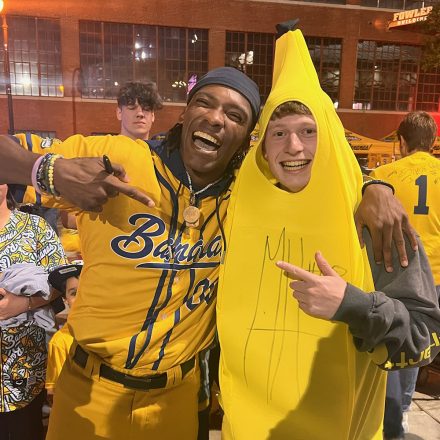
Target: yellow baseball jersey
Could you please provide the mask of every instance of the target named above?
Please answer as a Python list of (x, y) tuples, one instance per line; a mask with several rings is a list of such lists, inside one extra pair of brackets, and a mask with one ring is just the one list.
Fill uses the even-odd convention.
[(55, 389), (55, 386), (64, 364), (66, 360), (71, 346), (73, 342), (73, 338), (67, 325), (64, 325), (61, 329), (54, 334), (48, 345), (48, 354), (46, 376), (46, 381), (45, 385), (46, 389), (51, 390)]
[[(366, 252), (360, 248), (354, 223), (353, 214), (360, 200), (362, 179), (359, 167), (345, 137), (342, 125), (329, 98), (322, 92), (303, 35), (299, 30), (285, 34), (277, 40), (274, 67), (274, 85), (260, 117), (260, 141), (245, 159), (233, 189), (225, 230), (228, 247), (225, 263), (221, 268), (218, 299), (218, 330), (221, 349), (220, 373), (221, 397), (224, 414), (222, 438), (240, 440), (287, 439), (312, 440), (381, 440), (385, 392), (385, 373), (378, 368), (369, 354), (357, 351), (347, 325), (309, 316), (300, 309), (289, 286), (291, 280), (274, 264), (279, 260), (287, 261), (313, 273), (321, 273), (315, 262), (314, 252), (320, 250), (335, 270), (348, 282), (370, 293), (374, 288)], [(310, 181), (304, 189), (295, 193), (282, 190), (271, 173), (262, 151), (264, 135), (272, 113), (278, 105), (291, 100), (300, 101), (310, 109), (318, 127), (318, 144), (312, 167)]]
[(430, 263), (436, 285), (440, 285), (440, 160), (436, 158), (427, 152), (416, 152), (395, 162), (382, 166), (372, 171), (371, 176), (391, 183), (395, 189), (395, 194), (404, 206), (409, 216), (410, 221), (420, 236)]
[[(178, 150), (168, 155), (161, 143), (152, 143), (156, 151), (146, 147), (145, 141), (134, 141), (124, 136), (103, 136), (91, 137), (73, 136), (61, 144), (52, 146), (51, 150), (34, 148), (34, 152), (44, 153), (49, 151), (59, 153), (67, 157), (87, 157), (108, 155), (112, 162), (123, 164), (130, 179), (130, 183), (151, 196), (157, 206), (150, 208), (124, 195), (109, 199), (100, 214), (80, 213), (77, 220), (84, 266), (79, 284), (75, 306), (70, 313), (68, 324), (74, 338), (81, 346), (97, 355), (114, 368), (135, 375), (143, 375), (166, 370), (189, 359), (212, 342), (215, 330), (215, 302), (219, 265), (224, 246), (218, 223), (224, 220), (229, 197), (226, 181), (222, 181), (203, 192), (204, 197), (198, 200), (201, 218), (198, 228), (185, 228), (182, 211), (189, 205), (190, 191), (185, 183), (186, 175)], [(53, 199), (50, 205), (60, 208), (68, 208), (69, 204)]]
[[(43, 138), (35, 134), (27, 133), (19, 133), (10, 137), (27, 150), (43, 154), (49, 151), (51, 147), (61, 143), (61, 140), (54, 138)], [(17, 202), (27, 204), (42, 204), (42, 196), (31, 187), (23, 187), (14, 191), (14, 197)]]

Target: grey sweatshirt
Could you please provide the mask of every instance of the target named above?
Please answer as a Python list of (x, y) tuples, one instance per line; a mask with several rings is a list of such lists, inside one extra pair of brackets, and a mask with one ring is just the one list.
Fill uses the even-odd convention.
[(393, 260), (394, 271), (390, 273), (386, 272), (383, 264), (375, 264), (370, 233), (365, 228), (364, 237), (376, 291), (369, 294), (352, 285), (348, 284), (341, 304), (332, 320), (347, 323), (356, 347), (360, 352), (369, 351), (380, 368), (388, 370), (427, 365), (432, 361), (440, 350), (440, 315), (439, 300), (428, 260), (422, 244), (419, 240), (417, 253), (413, 251), (407, 239), (406, 247), (409, 263), (408, 268), (402, 268), (398, 259), (397, 250), (393, 249)]

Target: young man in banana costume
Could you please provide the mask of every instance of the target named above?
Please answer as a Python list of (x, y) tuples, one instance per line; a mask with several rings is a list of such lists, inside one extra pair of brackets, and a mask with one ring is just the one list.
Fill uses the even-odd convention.
[(385, 393), (385, 370), (427, 364), (440, 349), (440, 314), (433, 282), (426, 256), (420, 244), (415, 253), (407, 243), (409, 266), (403, 270), (397, 263), (393, 272), (386, 272), (382, 265), (375, 265), (369, 233), (363, 234), (368, 248), (363, 250), (358, 243), (353, 214), (361, 198), (362, 176), (330, 99), (322, 91), (304, 39), (300, 30), (287, 32), (278, 39), (276, 47), (273, 88), (260, 118), (260, 142), (245, 159), (232, 194), (225, 231), (228, 245), (226, 260), (221, 270), (217, 308), (218, 329), (221, 348), (220, 375), (221, 399), (225, 414), (223, 429), (223, 439), (382, 440), (382, 422)]

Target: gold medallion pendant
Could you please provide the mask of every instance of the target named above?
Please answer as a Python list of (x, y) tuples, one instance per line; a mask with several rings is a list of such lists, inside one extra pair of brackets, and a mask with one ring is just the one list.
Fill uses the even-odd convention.
[(186, 227), (191, 228), (193, 228), (198, 227), (199, 223), (200, 215), (201, 214), (199, 209), (195, 206), (189, 205), (191, 206), (186, 207), (183, 212), (183, 216), (185, 223)]
[(189, 201), (190, 205), (183, 210), (183, 216), (185, 223), (186, 228), (195, 228), (199, 226), (199, 221), (201, 216), (201, 212), (197, 206), (197, 196), (202, 194), (214, 185), (218, 183), (222, 179), (218, 179), (215, 181), (210, 183), (203, 188), (198, 190), (199, 191), (194, 191), (191, 178), (187, 170), (185, 170), (188, 182), (188, 187), (190, 192), (190, 196)]

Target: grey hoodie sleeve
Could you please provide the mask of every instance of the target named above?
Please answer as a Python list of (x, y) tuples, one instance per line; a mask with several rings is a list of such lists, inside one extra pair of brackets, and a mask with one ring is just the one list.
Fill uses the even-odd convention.
[(420, 366), (430, 363), (440, 350), (440, 315), (439, 300), (426, 254), (420, 241), (418, 251), (414, 252), (406, 239), (406, 247), (409, 263), (407, 268), (401, 268), (397, 255), (397, 250), (393, 248), (393, 260), (394, 272), (386, 273), (383, 264), (376, 264), (374, 260), (371, 237), (365, 228), (364, 237), (376, 290), (369, 295), (348, 283), (342, 303), (332, 320), (347, 323), (358, 351), (369, 351), (380, 368), (387, 369), (399, 369), (414, 366)]

